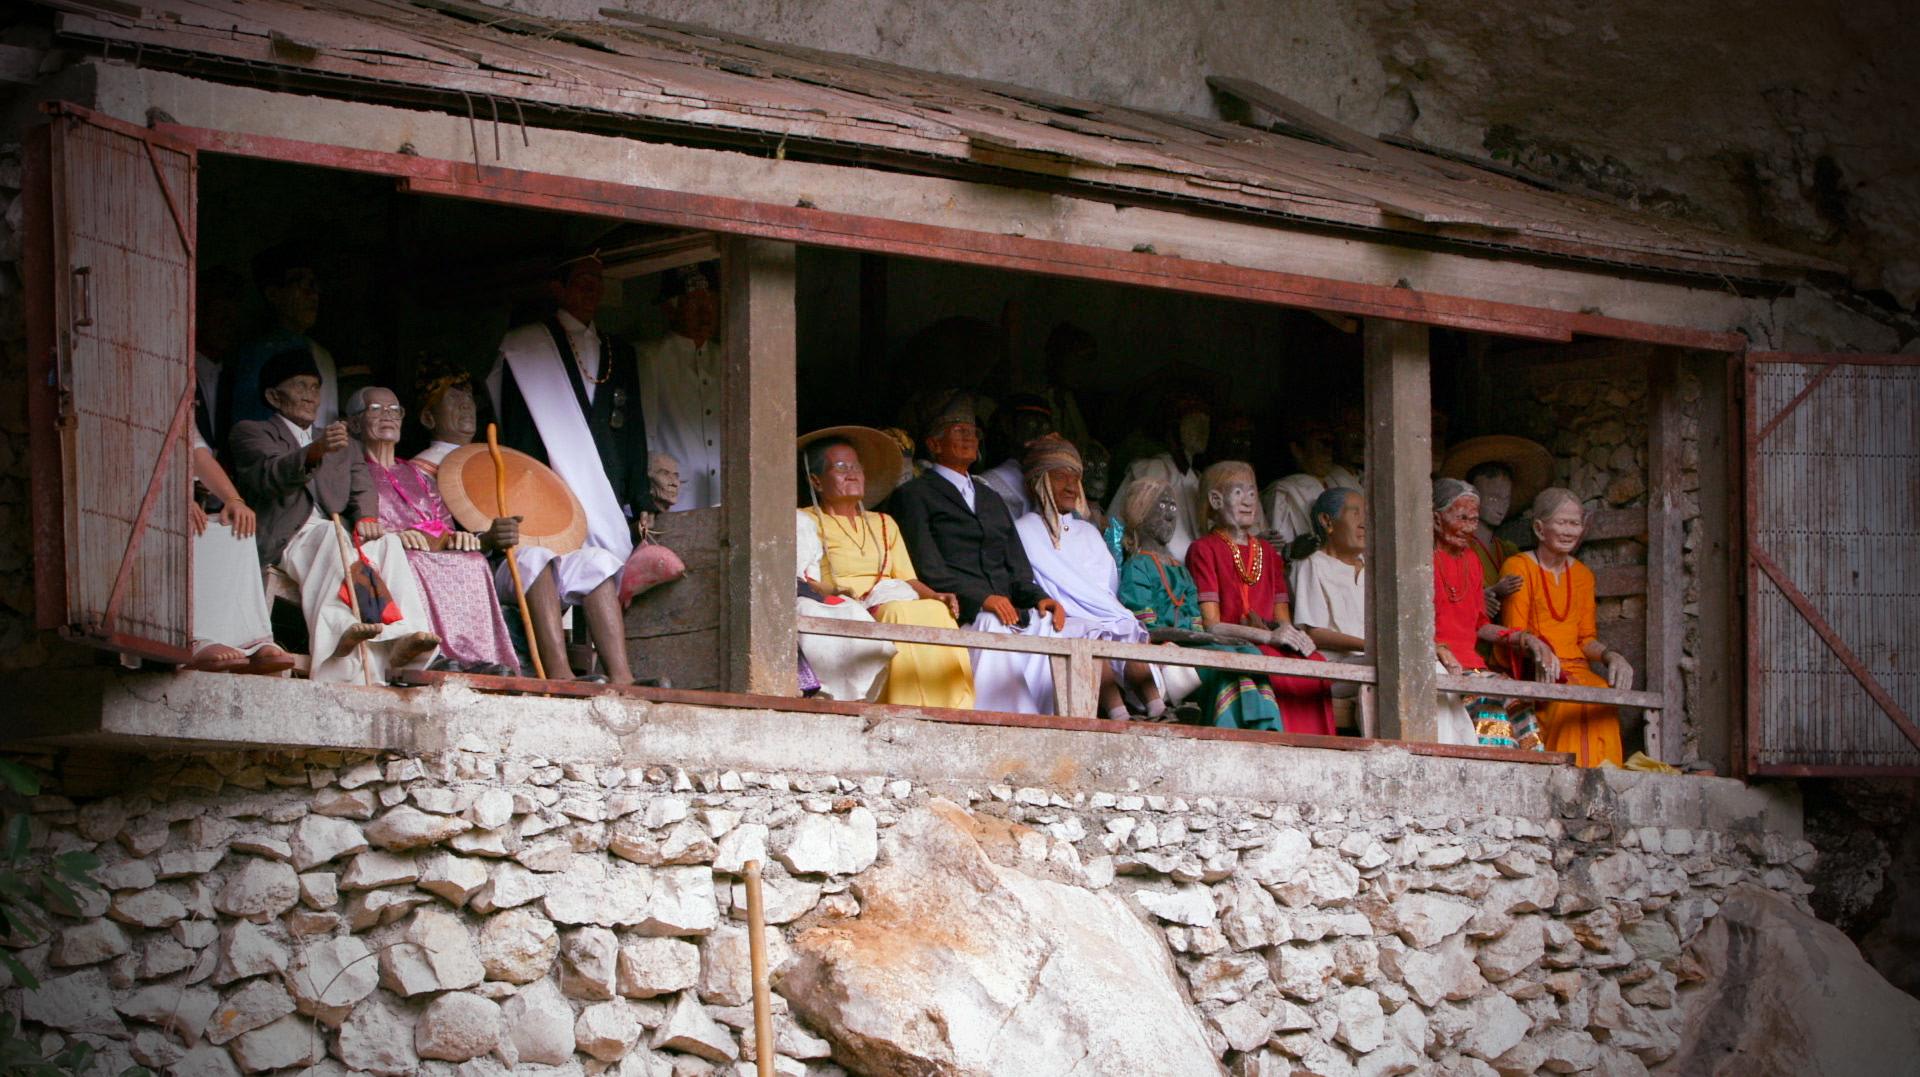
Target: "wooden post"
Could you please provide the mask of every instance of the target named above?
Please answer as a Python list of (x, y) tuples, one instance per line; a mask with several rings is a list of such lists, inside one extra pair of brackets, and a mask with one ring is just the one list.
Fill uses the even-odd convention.
[(724, 682), (728, 691), (788, 696), (797, 692), (795, 610), (793, 606), (796, 412), (795, 247), (790, 243), (730, 237), (722, 245), (725, 362), (722, 473), (722, 509), (726, 613), (721, 632), (725, 647)]
[(1682, 762), (1684, 709), (1681, 666), (1684, 634), (1683, 611), (1686, 587), (1683, 559), (1684, 527), (1680, 502), (1683, 493), (1682, 404), (1678, 397), (1679, 354), (1669, 348), (1652, 351), (1647, 361), (1649, 417), (1648, 424), (1647, 668), (1642, 674), (1646, 690), (1661, 692), (1667, 704), (1657, 715), (1649, 712), (1644, 749), (1653, 759), (1676, 764)]
[(1368, 571), (1371, 634), (1377, 670), (1377, 717), (1380, 737), (1425, 741), (1436, 740), (1431, 486), (1432, 448), (1428, 327), (1370, 317), (1363, 326), (1367, 431)]

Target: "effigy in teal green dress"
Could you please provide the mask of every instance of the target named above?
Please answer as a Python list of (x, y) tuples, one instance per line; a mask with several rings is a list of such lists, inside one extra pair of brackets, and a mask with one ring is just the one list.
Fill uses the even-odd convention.
[[(1118, 596), (1123, 605), (1134, 611), (1145, 627), (1200, 631), (1198, 590), (1186, 566), (1167, 555), (1144, 550), (1132, 554), (1123, 565)], [(1219, 727), (1276, 730), (1281, 728), (1279, 708), (1267, 676), (1196, 667), (1201, 684), (1196, 694), (1211, 724)], [(1263, 653), (1252, 645), (1223, 642), (1197, 645), (1209, 650), (1256, 655)]]

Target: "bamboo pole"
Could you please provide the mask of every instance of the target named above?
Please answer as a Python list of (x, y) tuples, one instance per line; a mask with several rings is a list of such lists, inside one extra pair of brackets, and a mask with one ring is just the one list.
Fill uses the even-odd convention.
[(744, 864), (755, 1031), (755, 1058), (759, 1077), (774, 1077), (774, 1031), (770, 1004), (760, 861), (754, 860)]
[[(503, 552), (513, 584), (520, 618), (537, 679), (546, 680), (546, 675), (536, 632), (532, 624), (525, 589), (515, 555), (516, 546), (509, 546)], [(498, 444), (497, 425), (489, 422), (487, 429), (487, 444), (494, 467), (496, 492), (497, 514), (502, 517), (509, 516), (506, 498), (506, 475), (503, 455)]]

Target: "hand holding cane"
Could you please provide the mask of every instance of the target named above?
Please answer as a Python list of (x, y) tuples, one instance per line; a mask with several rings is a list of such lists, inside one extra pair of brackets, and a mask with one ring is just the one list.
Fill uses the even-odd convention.
[[(545, 681), (546, 675), (530, 615), (525, 589), (515, 554), (517, 546), (508, 546), (503, 552), (512, 580), (520, 618), (537, 678)], [(504, 458), (499, 447), (496, 424), (489, 423), (487, 429), (487, 444), (494, 467), (497, 505), (497, 516), (509, 516), (506, 497), (506, 474)]]

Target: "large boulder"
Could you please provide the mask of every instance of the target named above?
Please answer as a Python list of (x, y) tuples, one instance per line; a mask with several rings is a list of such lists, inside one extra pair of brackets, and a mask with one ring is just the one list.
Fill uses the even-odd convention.
[(1868, 964), (1840, 930), (1801, 912), (1779, 895), (1750, 885), (1737, 886), (1687, 953), (1705, 973), (1704, 980), (1681, 991), (1682, 1026), (1679, 1051), (1652, 1071), (1661, 1074), (1736, 1075), (1740, 1077), (1855, 1077), (1906, 1072), (1920, 1054), (1920, 1001), (1891, 986)]
[(1117, 894), (1042, 880), (994, 863), (981, 844), (1010, 842), (1005, 825), (977, 818), (952, 803), (937, 800), (887, 830), (882, 860), (855, 882), (864, 912), (857, 918), (814, 927), (794, 941), (795, 957), (775, 972), (775, 986), (807, 1024), (834, 1041), (836, 1061), (861, 1074), (923, 1073), (954, 1077), (1027, 1077), (1048, 1072), (1221, 1074), (1196, 1012), (1186, 1002), (1164, 941)]

